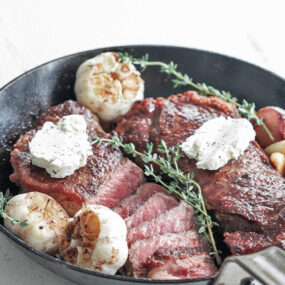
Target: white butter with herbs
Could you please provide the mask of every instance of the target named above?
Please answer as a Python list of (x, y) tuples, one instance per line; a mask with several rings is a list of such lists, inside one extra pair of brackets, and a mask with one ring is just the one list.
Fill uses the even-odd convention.
[(204, 123), (200, 128), (196, 130), (194, 134), (188, 138), (182, 143), (181, 147), (184, 152), (189, 158), (197, 160), (196, 166), (200, 169), (216, 170), (225, 165), (226, 165), (229, 160), (238, 158), (248, 148), (250, 141), (254, 140), (256, 135), (252, 125), (247, 119), (239, 118), (237, 119), (221, 117), (217, 117)]
[(56, 125), (51, 122), (46, 122), (43, 126), (41, 130), (37, 131), (33, 139), (29, 144), (29, 152), (30, 150), (32, 164), (45, 169), (53, 178), (63, 178), (74, 173), (74, 171), (86, 165), (88, 156), (92, 154), (92, 147), (88, 139), (88, 136), (86, 132), (87, 126), (85, 119), (82, 115), (68, 115), (60, 119)]

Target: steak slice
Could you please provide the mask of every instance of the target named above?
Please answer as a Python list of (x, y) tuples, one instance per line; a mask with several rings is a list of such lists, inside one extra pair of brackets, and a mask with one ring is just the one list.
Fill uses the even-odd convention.
[(169, 249), (167, 250), (175, 249), (179, 247), (190, 248), (201, 248), (206, 247), (200, 239), (199, 241), (199, 236), (196, 231), (190, 230), (190, 231), (178, 233), (168, 233), (161, 235), (155, 235), (147, 239), (135, 241), (129, 248), (129, 259), (128, 270), (136, 277), (146, 277), (147, 275), (149, 266), (148, 261), (157, 250), (162, 249)]
[(230, 233), (226, 233), (224, 234), (225, 240), (224, 239), (225, 242), (228, 246), (232, 254), (236, 255), (240, 255), (252, 253), (259, 251), (266, 248), (270, 246), (272, 242), (271, 242), (262, 234), (258, 234), (254, 232), (244, 232), (238, 231), (236, 232)]
[(115, 169), (109, 176), (105, 183), (102, 184), (99, 189), (97, 195), (91, 197), (88, 203), (91, 204), (97, 204), (112, 208), (116, 206), (123, 200), (134, 192), (140, 184), (144, 182), (144, 178), (142, 170), (136, 165), (127, 158), (122, 158), (119, 165)]
[[(93, 145), (93, 154), (88, 157), (87, 164), (74, 172), (72, 175), (61, 179), (51, 178), (49, 174), (43, 169), (31, 164), (28, 145), (35, 134), (36, 130), (31, 130), (20, 137), (14, 146), (14, 150), (11, 153), (11, 161), (14, 171), (9, 180), (18, 184), (23, 192), (36, 191), (45, 193), (55, 198), (65, 209), (69, 215), (73, 216), (84, 204), (91, 203), (99, 203), (110, 207), (114, 207), (124, 198), (134, 192), (139, 185), (144, 181), (143, 171), (128, 159), (123, 157), (121, 152), (112, 148), (109, 144), (103, 143), (97, 145)], [(106, 135), (99, 125), (98, 118), (87, 108), (73, 101), (70, 100), (51, 108), (45, 113), (41, 115), (36, 129), (40, 129), (46, 121), (51, 121), (55, 123), (62, 117), (66, 115), (77, 114), (83, 115), (87, 123), (87, 133), (90, 138), (97, 136), (101, 137), (105, 137)]]
[(140, 224), (136, 227), (130, 228), (127, 234), (127, 239), (128, 243), (130, 243), (140, 239), (148, 238), (154, 235), (168, 233), (177, 233), (187, 231), (194, 228), (194, 213), (192, 207), (186, 204), (185, 202), (181, 201), (178, 206), (172, 208), (164, 213), (161, 214), (155, 218), (149, 221)]
[[(191, 160), (181, 152), (182, 157), (179, 161), (179, 166), (185, 173), (194, 172), (196, 181), (200, 184), (209, 210), (214, 212), (224, 232), (247, 231), (265, 235), (269, 240), (273, 240), (285, 227), (285, 180), (273, 167), (264, 152), (257, 143), (253, 141), (245, 152), (238, 159), (229, 161), (225, 166), (216, 171), (212, 171), (197, 169), (195, 160)], [(213, 97), (206, 97), (192, 91), (188, 91), (183, 94), (173, 95), (166, 99), (160, 98), (156, 99), (146, 99), (140, 102), (136, 102), (116, 128), (116, 132), (123, 137), (125, 143), (133, 142), (138, 151), (144, 152), (146, 142), (153, 142), (155, 150), (162, 139), (170, 147), (183, 142), (198, 128), (206, 121), (221, 116), (239, 117), (237, 110), (234, 106), (220, 99)], [(136, 162), (142, 164), (141, 160), (137, 157)]]
[(165, 280), (185, 279), (206, 278), (215, 277), (213, 276), (217, 273), (217, 269), (213, 261), (208, 253), (196, 248), (179, 248), (172, 250), (158, 250), (152, 257), (149, 261), (150, 265), (149, 268), (148, 277), (152, 279)]
[(123, 218), (125, 219), (127, 217), (133, 214), (137, 208), (141, 206), (146, 200), (150, 198), (153, 194), (161, 192), (161, 193), (165, 193), (166, 191), (164, 188), (157, 184), (153, 183), (143, 183), (137, 190), (133, 195), (127, 197), (123, 200), (122, 200), (118, 206), (113, 209), (113, 210)]
[(127, 228), (129, 229), (133, 227), (136, 227), (142, 223), (146, 221), (148, 221), (154, 218), (172, 208), (178, 205), (178, 202), (172, 197), (166, 194), (162, 193), (157, 193), (152, 196), (142, 205), (134, 212), (134, 214), (126, 218), (125, 221)]

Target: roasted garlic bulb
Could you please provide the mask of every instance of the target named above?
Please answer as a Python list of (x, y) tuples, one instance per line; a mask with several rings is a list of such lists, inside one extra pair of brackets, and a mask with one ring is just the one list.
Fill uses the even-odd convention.
[(14, 219), (21, 220), (27, 220), (28, 226), (22, 227), (18, 224), (11, 224), (10, 220), (6, 219), (4, 221), (4, 226), (31, 246), (38, 250), (51, 254), (55, 254), (58, 253), (59, 243), (64, 237), (66, 224), (69, 217), (65, 211), (59, 203), (51, 197), (45, 194), (37, 192), (28, 192), (30, 193), (20, 194), (15, 196), (9, 200), (5, 208), (7, 215)]
[(90, 205), (77, 212), (74, 218), (70, 219), (67, 225), (65, 239), (63, 239), (60, 245), (60, 255), (62, 259), (72, 264), (88, 269), (109, 274), (115, 274), (119, 268), (123, 266), (127, 259), (128, 253), (128, 248), (126, 238), (127, 229), (124, 220), (117, 214), (108, 208), (100, 205)]
[(83, 104), (90, 108), (95, 113), (104, 121), (116, 121), (120, 115), (123, 115), (129, 111), (135, 101), (144, 99), (144, 82), (140, 76), (140, 74), (136, 69), (133, 64), (126, 62), (120, 63), (117, 53), (107, 52), (101, 54), (82, 63), (78, 69), (76, 75), (75, 92), (78, 102)]

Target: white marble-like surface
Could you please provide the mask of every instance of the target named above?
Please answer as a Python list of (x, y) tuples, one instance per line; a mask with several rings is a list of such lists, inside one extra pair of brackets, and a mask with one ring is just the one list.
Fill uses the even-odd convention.
[[(47, 61), (70, 53), (107, 46), (134, 44), (165, 44), (185, 46), (215, 51), (240, 58), (262, 66), (285, 77), (285, 59), (284, 55), (285, 47), (284, 32), (285, 24), (284, 11), (285, 1), (214, 1), (168, 0), (83, 0), (79, 1), (69, 0), (0, 0), (0, 86), (27, 70)], [(0, 235), (0, 284), (18, 285), (61, 284), (71, 284), (32, 261)]]

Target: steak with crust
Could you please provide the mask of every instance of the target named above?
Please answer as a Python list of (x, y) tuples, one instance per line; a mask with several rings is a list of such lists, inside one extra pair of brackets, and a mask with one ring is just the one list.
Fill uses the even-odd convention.
[(188, 205), (183, 201), (181, 201), (178, 206), (172, 208), (164, 213), (162, 213), (154, 219), (142, 223), (137, 226), (130, 229), (127, 234), (127, 238), (128, 244), (137, 240), (148, 238), (154, 235), (168, 233), (175, 233), (184, 232), (195, 228), (194, 221), (194, 213), (192, 207)]
[(148, 263), (150, 264), (149, 267), (148, 277), (152, 279), (162, 280), (190, 279), (201, 278), (207, 278), (214, 277), (217, 271), (217, 269), (214, 264), (209, 254), (199, 248), (180, 248), (182, 247), (172, 250), (159, 249), (149, 260)]
[(164, 193), (156, 193), (152, 196), (142, 205), (133, 213), (133, 215), (127, 217), (125, 220), (126, 225), (128, 229), (131, 228), (136, 227), (142, 223), (150, 220), (157, 217), (157, 216), (178, 205), (178, 202), (172, 197)]
[(31, 164), (28, 144), (34, 136), (36, 131), (40, 129), (45, 122), (50, 121), (56, 123), (62, 117), (67, 115), (76, 114), (82, 115), (86, 121), (87, 125), (87, 133), (90, 138), (97, 136), (102, 137), (106, 137), (105, 133), (100, 126), (97, 117), (87, 108), (73, 101), (69, 100), (62, 104), (51, 108), (45, 113), (41, 115), (36, 129), (29, 131), (20, 137), (14, 146), (14, 150), (11, 153), (11, 161), (14, 171), (9, 180), (18, 184), (23, 192), (35, 191), (42, 192), (51, 196), (57, 200), (65, 209), (69, 215), (73, 216), (85, 203), (94, 204), (100, 204), (112, 208), (118, 205), (121, 200), (133, 193), (136, 189), (144, 180), (143, 171), (131, 161), (123, 157), (121, 152), (112, 148), (109, 144), (101, 143), (92, 147), (93, 154), (88, 157), (87, 164), (74, 172), (72, 175), (61, 179), (53, 178), (43, 169)]
[(113, 211), (114, 211), (118, 214), (124, 219), (131, 215), (147, 200), (153, 195), (156, 193), (165, 193), (166, 191), (164, 188), (157, 184), (153, 183), (144, 183), (138, 188), (134, 194), (127, 197), (123, 200), (122, 200), (118, 206), (113, 209)]
[[(284, 232), (285, 224), (285, 179), (274, 169), (265, 153), (256, 142), (252, 141), (247, 149), (238, 159), (229, 161), (225, 166), (216, 171), (212, 171), (197, 169), (195, 160), (191, 160), (183, 153), (178, 165), (185, 173), (194, 172), (196, 181), (201, 185), (204, 197), (207, 202), (207, 208), (214, 212), (224, 232), (234, 232), (238, 231), (253, 232), (264, 235), (272, 243), (280, 232)], [(202, 96), (193, 91), (188, 91), (183, 94), (173, 95), (166, 99), (162, 98), (153, 99), (148, 98), (140, 102), (136, 102), (131, 109), (117, 126), (116, 131), (123, 138), (126, 143), (133, 142), (138, 151), (144, 152), (146, 142), (154, 142), (154, 150), (163, 138), (169, 148), (183, 142), (190, 136), (206, 121), (220, 116), (238, 118), (239, 115), (235, 106), (218, 98)], [(137, 157), (136, 162), (142, 165), (142, 161)]]
[(235, 255), (240, 255), (252, 253), (259, 251), (268, 247), (271, 245), (270, 241), (262, 234), (258, 234), (254, 232), (242, 232), (238, 231), (236, 232), (230, 233), (226, 233), (224, 234), (225, 240), (225, 242), (228, 246), (231, 252)]
[(132, 272), (135, 277), (146, 277), (149, 269), (149, 260), (155, 253), (158, 249), (172, 250), (176, 249), (180, 247), (187, 248), (199, 248), (204, 249), (206, 246), (203, 241), (200, 240), (198, 234), (195, 230), (192, 230), (179, 233), (166, 233), (162, 235), (155, 235), (149, 238), (135, 241), (129, 248), (129, 261), (128, 263), (129, 267), (128, 272)]

